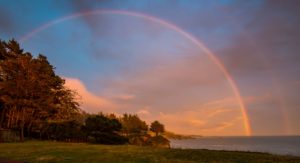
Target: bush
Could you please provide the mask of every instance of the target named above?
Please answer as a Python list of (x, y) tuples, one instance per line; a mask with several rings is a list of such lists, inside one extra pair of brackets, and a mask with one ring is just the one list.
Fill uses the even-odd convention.
[(85, 137), (85, 133), (81, 130), (82, 126), (81, 124), (75, 121), (67, 121), (63, 122), (53, 122), (49, 123), (47, 128), (45, 132), (49, 138), (53, 140), (66, 141), (77, 140), (84, 139)]
[(141, 135), (135, 134), (137, 135), (132, 135), (128, 136), (129, 143), (133, 145), (135, 145), (144, 146), (149, 145), (148, 141), (151, 137), (151, 136), (147, 134), (143, 135)]
[(121, 123), (116, 119), (111, 119), (107, 117), (102, 114), (99, 115), (91, 116), (86, 119), (84, 129), (85, 132), (88, 136), (88, 141), (92, 143), (107, 144), (123, 144), (129, 141), (124, 137), (118, 134), (118, 131), (120, 131), (122, 127)]
[(156, 137), (152, 137), (148, 140), (148, 144), (152, 146), (157, 147), (170, 148), (170, 141), (162, 136), (154, 136)]
[(89, 139), (88, 137), (88, 141), (92, 143), (103, 144), (111, 144), (109, 145), (118, 144), (124, 144), (128, 142), (128, 139), (115, 133), (96, 132), (96, 131), (92, 133), (91, 132)]

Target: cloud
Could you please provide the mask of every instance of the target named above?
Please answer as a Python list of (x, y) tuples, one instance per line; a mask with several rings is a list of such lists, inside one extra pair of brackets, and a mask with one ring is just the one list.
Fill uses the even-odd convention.
[[(220, 56), (226, 67), (236, 80), (244, 97), (248, 113), (255, 134), (279, 134), (286, 133), (289, 124), (295, 124), (298, 120), (290, 118), (285, 118), (285, 114), (290, 112), (291, 116), (299, 114), (294, 108), (299, 105), (298, 98), (299, 95), (297, 86), (289, 81), (298, 81), (300, 78), (299, 69), (300, 71), (300, 48), (299, 44), (300, 40), (300, 7), (299, 1), (265, 0), (267, 1), (259, 1), (258, 6), (247, 9), (243, 8), (240, 3), (236, 3), (228, 7), (232, 22), (237, 30), (233, 31), (230, 40), (225, 40), (229, 37), (221, 38), (222, 42), (226, 41), (225, 46), (214, 50)], [(234, 11), (239, 12), (239, 14), (233, 14)], [(230, 30), (226, 32), (230, 33)]]
[[(168, 130), (178, 133), (189, 134), (214, 135), (221, 133), (227, 135), (233, 135), (237, 134), (242, 135), (244, 132), (242, 127), (243, 125), (243, 121), (234, 120), (241, 116), (239, 108), (232, 96), (225, 99), (219, 100), (198, 105), (190, 105), (180, 111), (170, 112), (160, 111), (150, 106), (144, 105), (143, 107), (139, 107), (139, 105), (134, 104), (134, 100), (139, 97), (131, 95), (126, 95), (116, 96), (113, 98), (106, 96), (99, 96), (89, 91), (79, 79), (73, 78), (66, 78), (66, 86), (71, 89), (76, 90), (81, 97), (82, 107), (85, 111), (92, 113), (96, 113), (101, 111), (107, 113), (114, 113), (118, 115), (121, 115), (126, 112), (128, 113), (137, 114), (149, 124), (155, 120), (159, 120), (165, 125)], [(123, 100), (115, 100), (116, 97), (123, 99)], [(125, 106), (124, 101), (129, 102)]]
[(151, 114), (148, 110), (142, 109), (144, 110), (140, 110), (136, 113), (139, 115), (150, 115)]
[(157, 119), (161, 121), (166, 125), (169, 130), (179, 133), (193, 134), (204, 135), (245, 135), (244, 122), (239, 105), (236, 102), (234, 97), (227, 97), (229, 98), (214, 101), (194, 106), (188, 106), (183, 110), (170, 113), (161, 112), (157, 115)]
[(133, 100), (134, 98), (135, 100), (135, 95), (131, 94), (121, 94), (123, 95), (119, 95), (112, 97), (118, 100), (129, 101)]
[(194, 126), (196, 127), (200, 127), (198, 126), (203, 127), (206, 123), (206, 122), (202, 120), (194, 119), (192, 120), (190, 120), (189, 123)]
[(215, 110), (207, 115), (208, 118), (214, 117), (223, 113), (233, 111), (229, 109), (217, 109), (219, 110)]
[[(94, 57), (91, 62), (105, 66), (98, 68), (94, 76), (106, 74), (95, 83), (96, 87), (88, 85), (91, 91), (82, 86), (82, 94), (90, 99), (95, 99), (88, 102), (90, 106), (83, 108), (96, 108), (92, 111), (101, 110), (112, 111), (120, 113), (125, 112), (135, 113), (144, 117), (149, 121), (159, 118), (176, 131), (207, 134), (212, 134), (214, 130), (220, 132), (226, 130), (227, 134), (233, 131), (243, 132), (243, 127), (237, 127), (241, 120), (234, 122), (230, 120), (240, 116), (240, 111), (235, 98), (225, 98), (232, 96), (232, 91), (225, 77), (198, 47), (194, 47), (191, 42), (181, 36), (153, 23), (130, 17), (97, 15), (97, 16), (82, 17), (78, 19), (84, 26), (89, 28), (88, 33), (93, 36), (86, 41), (89, 45), (84, 53)], [(74, 1), (74, 12), (83, 11), (105, 7), (133, 11), (139, 11), (162, 18), (174, 23), (205, 42), (221, 59), (237, 83), (244, 98), (250, 119), (259, 123), (254, 123), (256, 128), (273, 128), (279, 126), (277, 121), (280, 117), (280, 103), (277, 96), (288, 97), (284, 94), (295, 95), (286, 100), (297, 99), (297, 89), (291, 89), (287, 91), (272, 82), (280, 77), (283, 85), (287, 85), (288, 81), (299, 81), (299, 75), (299, 29), (299, 1), (275, 1), (257, 1), (226, 3), (195, 3), (174, 1), (170, 11), (168, 2), (150, 3), (142, 2), (138, 3), (129, 1), (119, 2), (104, 1), (100, 4), (95, 1)], [(290, 102), (285, 110), (290, 111), (298, 103)], [(81, 40), (86, 34), (82, 36), (70, 40)], [(292, 115), (296, 115), (297, 111), (293, 111)], [(104, 90), (98, 91), (98, 87)], [(271, 120), (265, 123), (266, 119)], [(181, 126), (184, 130), (177, 127)]]
[[(126, 95), (126, 97), (116, 97), (115, 100), (119, 100), (123, 99), (124, 103), (129, 101), (135, 104), (134, 108), (140, 108), (146, 105), (151, 105), (151, 107), (158, 110), (164, 106), (164, 110), (169, 110), (177, 108), (182, 108), (182, 105), (187, 105), (208, 100), (206, 96), (209, 94), (215, 98), (220, 98), (232, 94), (232, 89), (228, 86), (226, 77), (224, 75), (205, 55), (194, 56), (191, 53), (191, 56), (177, 58), (175, 59), (170, 57), (170, 59), (165, 61), (163, 59), (159, 62), (152, 62), (150, 67), (149, 63), (137, 63), (139, 68), (135, 70), (124, 70), (115, 77), (110, 77), (103, 79), (98, 79), (104, 88), (101, 95), (109, 95), (113, 96), (116, 94)], [(152, 56), (156, 58), (160, 56)]]
[(278, 102), (278, 101), (274, 95), (270, 92), (265, 92), (264, 94), (255, 96), (248, 96), (243, 98), (243, 100), (247, 105), (261, 103), (274, 103)]
[(109, 100), (103, 97), (98, 96), (88, 91), (84, 84), (78, 79), (74, 78), (65, 78), (66, 82), (65, 86), (73, 90), (74, 90), (78, 93), (81, 98), (81, 106), (83, 110), (90, 113), (107, 112), (111, 112), (115, 111), (116, 107), (116, 105), (114, 104)]
[[(232, 15), (232, 21), (241, 21), (245, 23), (239, 27), (242, 32), (236, 34), (233, 39), (232, 43), (223, 49), (219, 49), (219, 53), (223, 55), (222, 57), (224, 60), (226, 65), (231, 72), (235, 73), (239, 73), (239, 75), (249, 75), (249, 73), (256, 73), (270, 69), (273, 71), (277, 69), (289, 69), (300, 63), (300, 58), (298, 54), (300, 50), (298, 44), (300, 40), (300, 31), (298, 30), (300, 27), (300, 12), (299, 1), (284, 1), (277, 0), (273, 1), (264, 1), (258, 8), (242, 15), (247, 19), (241, 20), (240, 16), (236, 16)], [(238, 7), (239, 3), (232, 6), (232, 9)]]
[(4, 32), (5, 33), (10, 33), (14, 32), (15, 28), (15, 23), (13, 22), (13, 18), (10, 12), (8, 12), (8, 10), (3, 6), (1, 6), (0, 9), (0, 27), (1, 25), (0, 31)]
[[(238, 113), (232, 112), (230, 113), (234, 115), (229, 116), (225, 114), (221, 115), (214, 115), (219, 117), (217, 118), (209, 117), (202, 113), (204, 112), (192, 111), (184, 111), (186, 112), (168, 113), (170, 114), (160, 113), (157, 119), (163, 122), (166, 126), (168, 130), (174, 131), (178, 133), (185, 134), (209, 135), (245, 135), (245, 131), (243, 127), (244, 123), (243, 119)], [(210, 111), (205, 111), (208, 112)]]
[(213, 127), (208, 129), (209, 130), (214, 130), (220, 132), (218, 131), (223, 131), (228, 129), (229, 128), (233, 126), (237, 123), (239, 123), (243, 122), (243, 117), (239, 116), (231, 120), (226, 122), (222, 122)]

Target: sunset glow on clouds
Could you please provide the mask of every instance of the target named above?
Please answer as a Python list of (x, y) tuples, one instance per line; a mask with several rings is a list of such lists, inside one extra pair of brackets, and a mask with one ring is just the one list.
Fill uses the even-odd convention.
[(84, 84), (79, 80), (78, 79), (70, 78), (65, 78), (66, 82), (65, 86), (66, 85), (69, 88), (76, 91), (77, 92), (79, 96), (79, 100), (81, 104), (81, 107), (85, 109), (83, 110), (90, 113), (97, 113), (99, 112), (99, 108), (103, 108), (108, 109), (102, 112), (111, 111), (116, 108), (116, 106), (108, 100), (102, 97), (100, 97), (88, 91)]
[(82, 109), (90, 113), (105, 112), (113, 112), (118, 114), (129, 113), (137, 114), (148, 122), (155, 120), (163, 122), (168, 130), (179, 133), (209, 135), (245, 135), (245, 122), (238, 99), (228, 80), (228, 74), (224, 74), (206, 52), (181, 33), (167, 26), (144, 18), (121, 14), (97, 14), (74, 17), (60, 22), (55, 21), (67, 16), (89, 11), (100, 10), (118, 10), (148, 15), (172, 23), (177, 27), (190, 34), (205, 45), (219, 59), (235, 82), (245, 106), (252, 130), (252, 135), (291, 135), (300, 134), (299, 86), (300, 76), (300, 50), (299, 46), (300, 38), (300, 5), (298, 1), (263, 0), (241, 1), (224, 0), (216, 1), (196, 1), (190, 0), (166, 1), (154, 0), (150, 2), (146, 0), (137, 1), (66, 1), (59, 3), (47, 0), (43, 1), (33, 0), (32, 4), (22, 1), (17, 4), (9, 2), (0, 2), (0, 38), (7, 40), (13, 38), (19, 39), (45, 24), (52, 22), (57, 22), (31, 36), (20, 44), (24, 49), (36, 55), (40, 53), (46, 55), (58, 74), (65, 77), (67, 86), (77, 91), (81, 97)]
[[(110, 97), (98, 96), (90, 92), (79, 79), (70, 78), (66, 78), (66, 86), (77, 91), (81, 98), (82, 105), (81, 105), (84, 110), (90, 113), (107, 112), (105, 113), (113, 112), (120, 115), (126, 112), (136, 114), (138, 115), (149, 123), (155, 120), (158, 120), (164, 123), (170, 131), (181, 133), (184, 132), (190, 134), (198, 134), (213, 135), (217, 134), (230, 135), (244, 135), (243, 120), (238, 105), (233, 97), (194, 106), (187, 106), (181, 110), (178, 108), (173, 108), (177, 111), (172, 111), (164, 112), (162, 108), (159, 105), (154, 108), (147, 106), (143, 106), (140, 101), (135, 101), (136, 96), (130, 95), (125, 95)], [(159, 99), (162, 96), (157, 95)]]

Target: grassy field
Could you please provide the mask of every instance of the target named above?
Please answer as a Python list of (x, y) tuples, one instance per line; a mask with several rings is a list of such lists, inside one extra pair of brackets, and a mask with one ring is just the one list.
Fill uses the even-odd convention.
[(300, 162), (300, 157), (282, 156), (261, 153), (243, 152), (231, 152), (221, 151), (199, 150), (165, 149), (146, 147), (142, 147), (127, 145), (96, 145), (80, 143), (66, 143), (52, 142), (31, 141), (23, 143), (0, 143), (0, 158), (5, 158), (17, 160), (24, 160), (30, 162), (86, 162), (90, 163), (94, 162), (109, 163), (118, 162), (122, 163), (129, 162), (145, 163), (152, 162), (158, 162), (156, 163), (167, 162), (173, 163), (180, 162), (184, 162), (188, 163), (197, 162), (220, 162), (224, 163), (231, 162), (294, 162)]

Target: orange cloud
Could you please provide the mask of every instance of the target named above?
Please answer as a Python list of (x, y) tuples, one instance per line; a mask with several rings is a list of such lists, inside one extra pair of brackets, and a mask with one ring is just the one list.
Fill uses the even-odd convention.
[(276, 97), (271, 93), (270, 92), (266, 92), (266, 93), (261, 95), (253, 96), (244, 97), (244, 102), (248, 104), (258, 103), (263, 102), (272, 101), (276, 101)]
[(150, 115), (151, 113), (147, 110), (146, 110), (142, 109), (144, 110), (140, 110), (136, 113), (139, 115)]
[[(189, 134), (212, 135), (244, 135), (243, 120), (241, 117), (239, 106), (236, 102), (234, 97), (230, 97), (205, 103), (205, 104), (186, 106), (186, 108), (172, 112), (164, 112), (163, 110), (158, 112), (149, 105), (136, 109), (130, 110), (131, 105), (124, 105), (123, 100), (127, 100), (134, 101), (136, 97), (133, 95), (125, 94), (121, 96), (119, 95), (112, 98), (122, 99), (121, 101), (113, 100), (108, 97), (104, 97), (96, 95), (90, 92), (79, 79), (71, 78), (66, 78), (66, 86), (71, 89), (76, 90), (81, 97), (82, 105), (83, 110), (92, 113), (102, 112), (120, 114), (126, 112), (138, 114), (141, 118), (147, 122), (148, 124), (155, 120), (159, 120), (164, 124), (168, 130), (178, 133)], [(120, 108), (125, 108), (125, 110), (120, 110)]]
[(226, 98), (228, 99), (218, 100), (201, 105), (192, 107), (193, 106), (189, 106), (189, 110), (187, 109), (173, 113), (162, 113), (162, 112), (158, 115), (158, 119), (166, 125), (169, 130), (179, 133), (191, 134), (208, 135), (244, 135), (245, 133), (244, 126), (244, 122), (239, 108), (237, 104), (231, 99), (235, 98)]
[(129, 101), (135, 99), (135, 95), (131, 94), (121, 94), (123, 95), (114, 96), (114, 98), (120, 100)]
[(88, 91), (84, 84), (78, 79), (74, 78), (65, 78), (66, 82), (66, 86), (71, 89), (77, 91), (81, 98), (81, 106), (83, 110), (92, 113), (97, 113), (101, 111), (106, 112), (111, 112), (116, 109), (116, 105), (114, 104), (109, 100), (103, 97), (98, 96)]
[[(239, 106), (236, 102), (234, 97), (230, 97), (219, 100), (211, 101), (203, 104), (187, 106), (174, 112), (167, 112), (163, 110), (159, 111), (155, 110), (152, 106), (147, 105), (142, 107), (137, 107), (136, 109), (132, 109), (134, 105), (129, 103), (136, 101), (136, 96), (129, 94), (117, 95), (112, 98), (96, 95), (88, 90), (79, 79), (71, 78), (66, 78), (66, 86), (71, 89), (76, 90), (81, 97), (82, 109), (91, 113), (96, 113), (101, 111), (107, 113), (113, 113), (120, 115), (126, 112), (130, 113), (137, 114), (149, 124), (150, 123), (155, 120), (159, 120), (164, 124), (168, 130), (178, 133), (187, 134), (212, 135), (244, 135), (243, 120), (240, 111)], [(124, 105), (124, 100), (130, 102), (125, 104)], [(124, 110), (120, 110), (121, 107)]]

